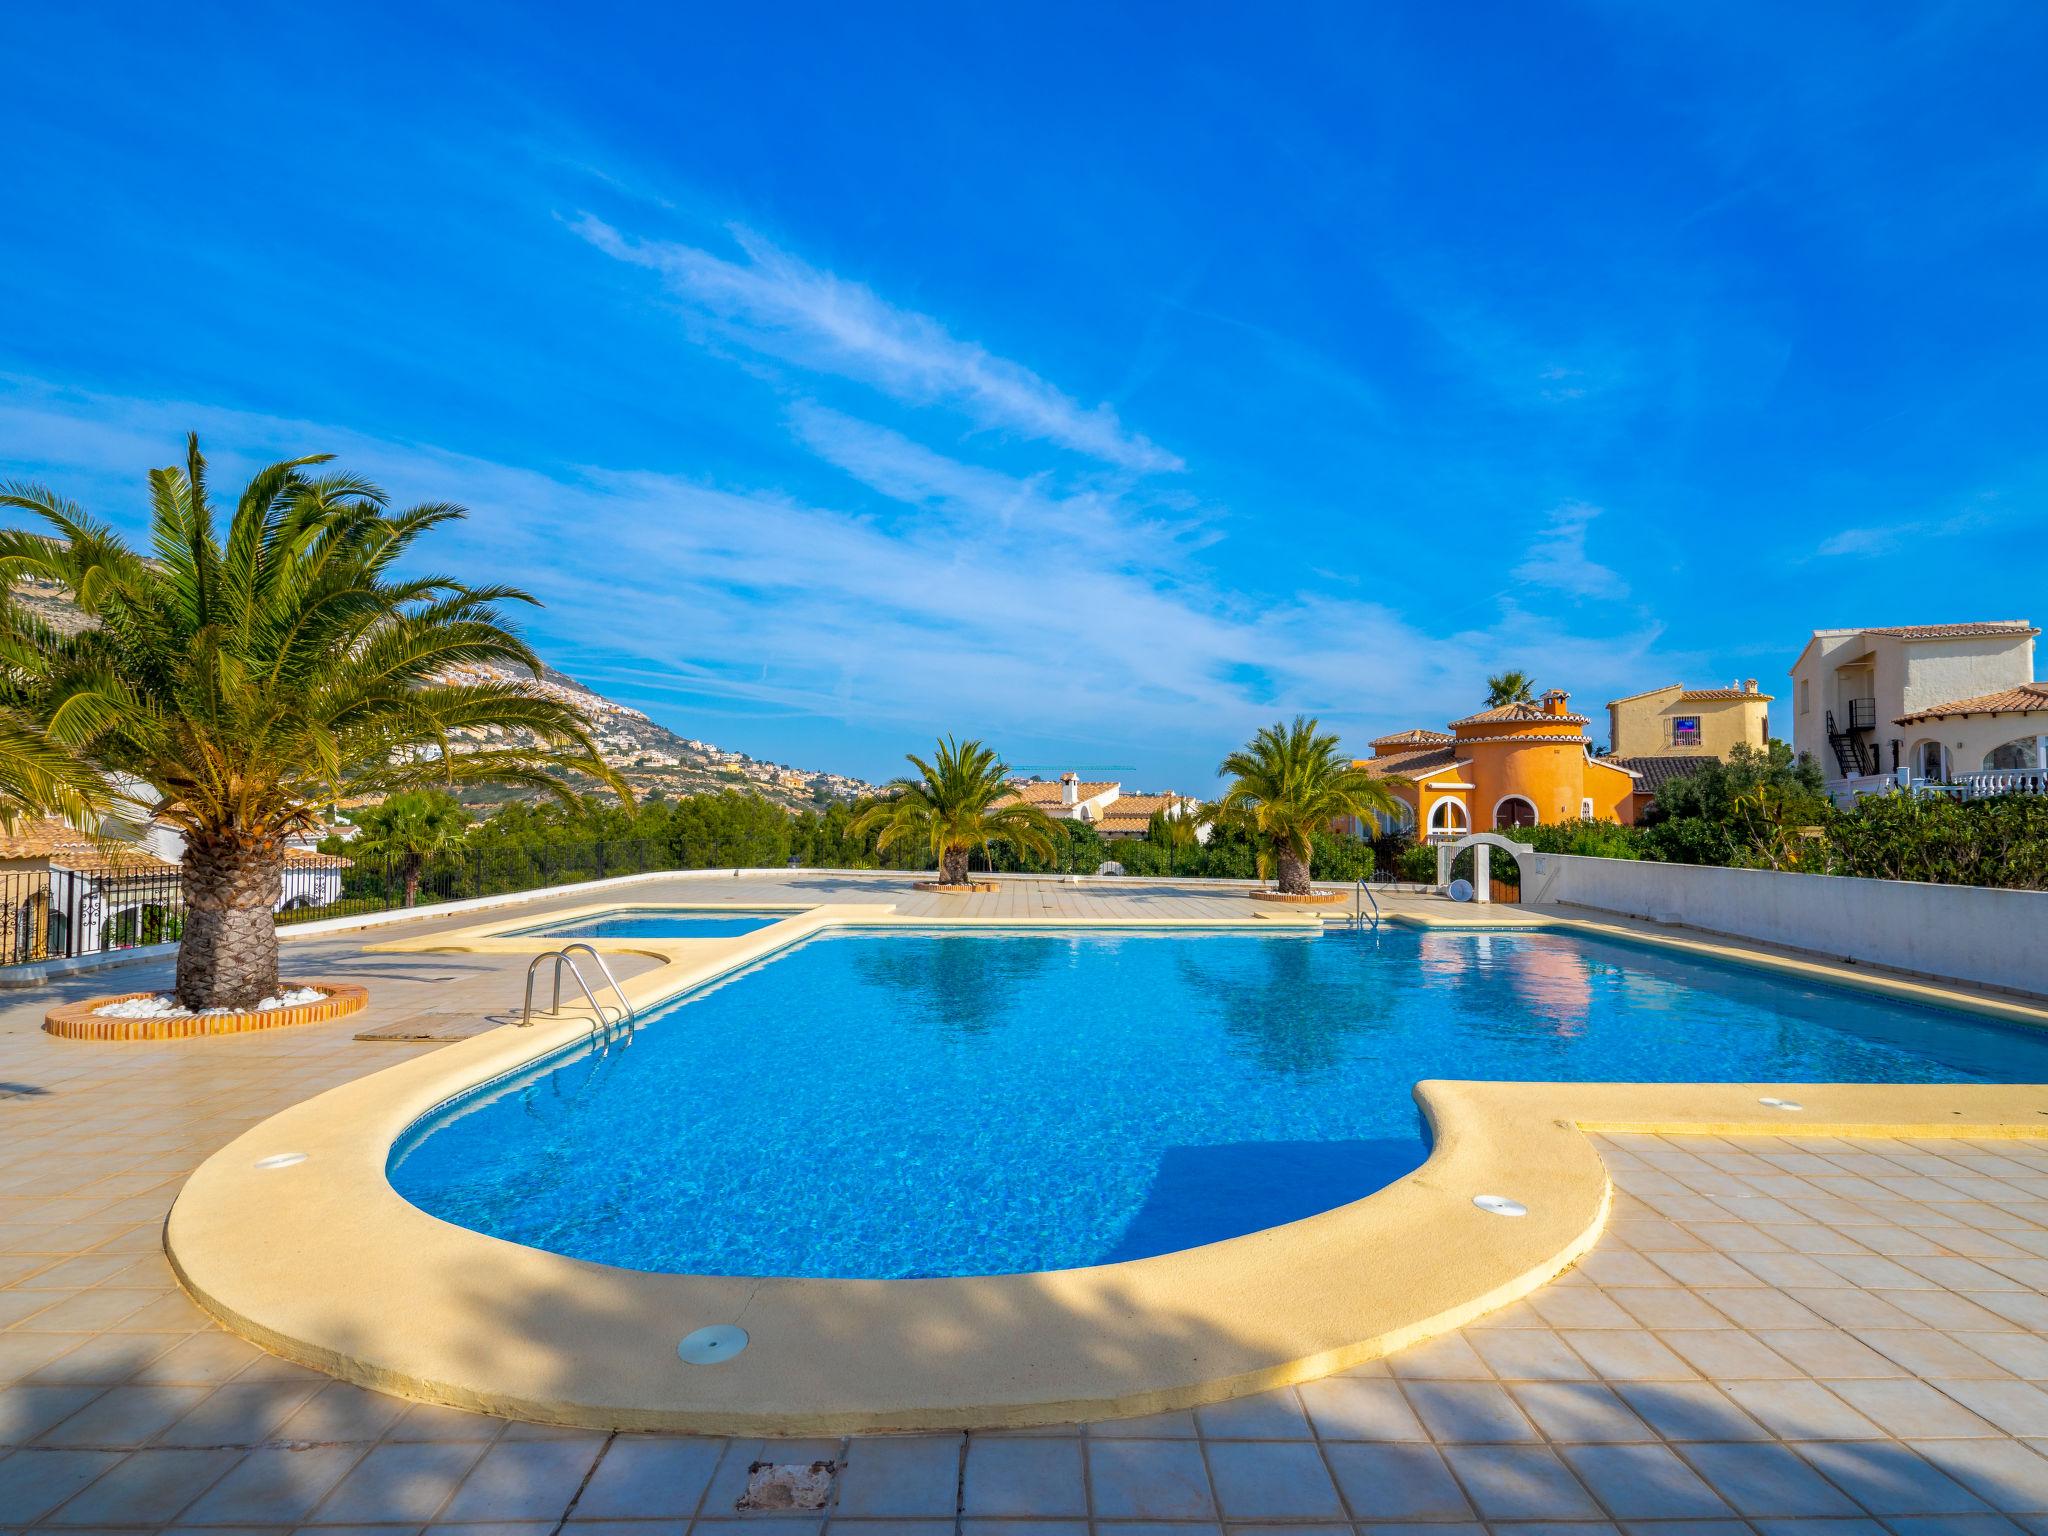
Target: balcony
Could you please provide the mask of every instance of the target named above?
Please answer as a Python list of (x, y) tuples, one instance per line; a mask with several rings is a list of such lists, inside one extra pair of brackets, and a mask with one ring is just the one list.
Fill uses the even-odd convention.
[(1845, 701), (1849, 730), (1875, 730), (1877, 725), (1876, 700), (1870, 697), (1849, 699)]

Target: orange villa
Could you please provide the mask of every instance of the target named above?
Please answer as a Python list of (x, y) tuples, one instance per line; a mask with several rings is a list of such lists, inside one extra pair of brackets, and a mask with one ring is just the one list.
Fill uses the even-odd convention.
[(1448, 732), (1417, 728), (1374, 739), (1372, 757), (1357, 764), (1386, 782), (1405, 807), (1405, 814), (1383, 830), (1415, 830), (1434, 841), (1470, 831), (1587, 819), (1634, 823), (1637, 775), (1591, 753), (1587, 717), (1569, 712), (1567, 693), (1551, 689), (1539, 703), (1515, 703), (1483, 711), (1452, 722)]

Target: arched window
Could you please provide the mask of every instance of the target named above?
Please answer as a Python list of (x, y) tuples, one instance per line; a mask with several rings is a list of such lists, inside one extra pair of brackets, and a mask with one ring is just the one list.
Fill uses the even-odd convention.
[(1430, 832), (1435, 833), (1448, 833), (1461, 834), (1469, 830), (1469, 821), (1464, 805), (1456, 799), (1446, 798), (1438, 801), (1430, 812)]
[(1582, 798), (1580, 814), (1582, 820), (1591, 821), (1596, 819), (1596, 809), (1594, 800), (1590, 797)]
[(1915, 745), (1913, 760), (1914, 777), (1935, 782), (1946, 782), (1945, 750), (1939, 741), (1928, 740)]
[(1985, 771), (2021, 771), (2035, 768), (2038, 749), (2036, 737), (2028, 737), (2009, 742), (1995, 748), (1984, 757), (1982, 766)]
[(1539, 819), (1534, 804), (1522, 796), (1512, 795), (1503, 798), (1495, 807), (1494, 828), (1525, 827), (1537, 825)]

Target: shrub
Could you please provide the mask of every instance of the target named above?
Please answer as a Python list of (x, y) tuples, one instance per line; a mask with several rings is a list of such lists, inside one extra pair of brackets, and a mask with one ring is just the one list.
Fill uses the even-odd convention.
[(1875, 878), (2041, 890), (2048, 889), (2048, 796), (2012, 795), (1965, 801), (1944, 796), (1892, 793), (1861, 798), (1852, 810), (1834, 813), (1826, 823), (1828, 864), (1833, 872)]

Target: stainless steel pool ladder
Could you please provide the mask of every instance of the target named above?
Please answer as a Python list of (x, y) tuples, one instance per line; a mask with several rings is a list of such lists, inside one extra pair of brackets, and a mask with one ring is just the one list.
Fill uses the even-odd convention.
[[(1352, 922), (1355, 928), (1363, 929), (1369, 926), (1372, 931), (1378, 931), (1381, 924), (1381, 914), (1375, 897), (1363, 879), (1356, 881), (1357, 895)], [(1372, 911), (1368, 914), (1366, 908), (1369, 903)]]
[[(628, 1040), (635, 1012), (603, 956), (587, 943), (577, 942), (535, 956), (528, 968), (520, 1026), (530, 1026), (533, 1019), (533, 993), (536, 974), (542, 965), (551, 961), (554, 965), (552, 1002), (548, 1013), (558, 1016), (561, 1011), (563, 970), (567, 969), (584, 995), (593, 1013), (592, 1034), (600, 1035), (608, 1045), (614, 1029), (626, 1028)], [(585, 952), (596, 964), (617, 1000), (616, 1016), (598, 999), (572, 955), (575, 950)]]

